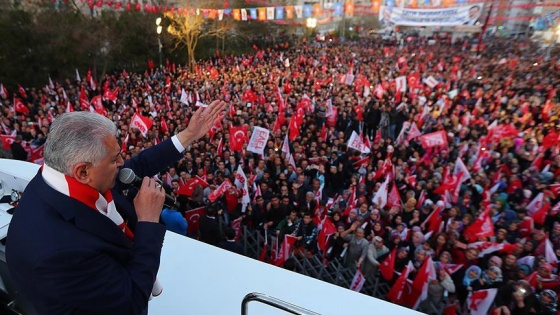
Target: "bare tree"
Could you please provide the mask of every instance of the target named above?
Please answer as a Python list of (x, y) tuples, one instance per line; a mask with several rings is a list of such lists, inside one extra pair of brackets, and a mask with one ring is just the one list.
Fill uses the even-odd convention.
[(196, 61), (195, 54), (195, 50), (200, 39), (206, 37), (215, 37), (221, 39), (225, 37), (228, 31), (230, 31), (233, 27), (233, 22), (229, 21), (232, 19), (226, 19), (219, 21), (217, 19), (211, 19), (205, 18), (202, 12), (197, 12), (201, 14), (180, 14), (166, 13), (165, 16), (169, 21), (169, 25), (167, 29), (168, 33), (172, 35), (176, 40), (175, 45), (175, 49), (179, 48), (183, 44), (187, 49), (189, 69), (193, 70)]

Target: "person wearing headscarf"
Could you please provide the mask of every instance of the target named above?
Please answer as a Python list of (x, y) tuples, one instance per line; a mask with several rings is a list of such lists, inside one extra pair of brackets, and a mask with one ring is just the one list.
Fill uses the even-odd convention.
[(475, 281), (472, 286), (474, 291), (478, 290), (494, 288), (498, 288), (502, 285), (503, 281), (502, 272), (500, 268), (496, 266), (492, 266), (485, 270), (482, 274), (478, 281)]
[(408, 263), (410, 261), (408, 253), (408, 248), (406, 247), (399, 247), (397, 250), (397, 255), (395, 261), (395, 265), (394, 270), (398, 272), (401, 272)]
[(496, 266), (501, 269), (502, 268), (502, 264), (503, 262), (501, 258), (497, 256), (491, 256), (489, 260), (488, 261), (488, 265), (489, 267), (494, 266)]
[(441, 269), (437, 268), (437, 279), (431, 280), (428, 286), (428, 294), (427, 299), (422, 302), (423, 307), (419, 307), (422, 309), (428, 309), (430, 304), (435, 305), (439, 305), (443, 300), (445, 290), (452, 295), (455, 291), (455, 285), (450, 276), (445, 269)]
[(557, 301), (558, 299), (557, 294), (554, 290), (547, 289), (536, 295), (538, 302), (536, 313), (542, 315), (557, 315)]
[(456, 284), (457, 297), (461, 304), (465, 302), (467, 297), (473, 290), (473, 286), (478, 280), (481, 276), (482, 272), (481, 268), (475, 265), (471, 265), (473, 266), (468, 267), (464, 273), (463, 279), (459, 282), (455, 282)]

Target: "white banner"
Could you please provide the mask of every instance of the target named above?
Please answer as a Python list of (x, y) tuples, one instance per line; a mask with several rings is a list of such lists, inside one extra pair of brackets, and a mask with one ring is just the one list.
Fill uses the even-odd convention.
[(348, 142), (348, 147), (359, 151), (364, 154), (369, 154), (371, 149), (367, 147), (358, 134), (354, 131), (353, 130), (351, 137)]
[(254, 127), (252, 135), (248, 145), (247, 150), (258, 154), (264, 154), (264, 149), (266, 146), (269, 136), (270, 131), (267, 129), (259, 127)]
[(383, 24), (390, 25), (388, 24), (414, 26), (441, 26), (464, 25), (475, 25), (476, 22), (479, 22), (483, 8), (484, 3), (477, 3), (475, 4), (457, 7), (442, 8), (424, 9), (403, 8), (395, 6), (391, 7), (387, 6), (381, 6), (379, 13), (379, 21)]

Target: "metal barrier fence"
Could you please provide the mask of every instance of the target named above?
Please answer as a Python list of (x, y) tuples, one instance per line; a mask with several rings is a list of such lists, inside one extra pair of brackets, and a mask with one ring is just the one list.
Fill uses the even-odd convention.
[[(304, 252), (300, 255), (292, 255), (295, 263), (295, 272), (345, 288), (349, 288), (356, 271), (356, 266), (345, 267), (342, 258), (338, 257), (330, 261), (325, 261), (320, 252), (312, 255)], [(259, 259), (265, 240), (262, 231), (248, 229), (243, 226), (243, 240), (245, 251), (245, 255), (255, 259)], [(382, 300), (386, 300), (385, 296), (390, 291), (390, 284), (381, 277), (378, 270), (375, 275), (366, 276), (366, 280), (360, 292)], [(439, 305), (434, 305), (430, 303), (423, 303), (415, 310), (428, 314), (442, 314), (443, 310), (443, 304)], [(275, 237), (268, 235), (268, 244), (272, 244)]]
[[(295, 271), (302, 274), (342, 287), (349, 288), (356, 271), (356, 267), (345, 267), (341, 257), (325, 263), (320, 252), (309, 256), (305, 251), (303, 255), (296, 255), (292, 256), (295, 262)], [(246, 256), (256, 259), (258, 259), (263, 248), (264, 240), (264, 236), (261, 231), (248, 230), (245, 226), (243, 236)], [(384, 299), (386, 294), (390, 288), (388, 283), (378, 276), (366, 277), (366, 280), (360, 292), (377, 298)], [(272, 240), (275, 236), (269, 236), (268, 244), (272, 244)]]

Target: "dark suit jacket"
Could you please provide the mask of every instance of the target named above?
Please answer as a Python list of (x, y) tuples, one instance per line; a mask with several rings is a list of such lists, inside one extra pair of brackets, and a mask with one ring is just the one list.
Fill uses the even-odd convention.
[(200, 240), (208, 244), (212, 245), (217, 246), (221, 239), (220, 224), (217, 217), (215, 218), (211, 218), (205, 215), (200, 219), (199, 226), (200, 236)]
[[(160, 223), (138, 222), (133, 205), (120, 191), (121, 187), (114, 187), (112, 191), (117, 208), (135, 235), (133, 242), (108, 218), (78, 201), (58, 192), (46, 184), (40, 173), (34, 177), (25, 190), (21, 201), (15, 212), (9, 228), (6, 249), (8, 268), (13, 281), (33, 304), (39, 314), (140, 314), (146, 310), (148, 300), (159, 265), (165, 228)], [(169, 139), (159, 145), (144, 151), (132, 160), (126, 161), (124, 167), (132, 168), (139, 177), (151, 176), (182, 157)]]
[(219, 243), (219, 247), (226, 250), (242, 255), (244, 255), (244, 249), (243, 245), (237, 242), (231, 242), (226, 240)]

